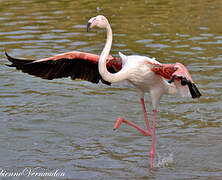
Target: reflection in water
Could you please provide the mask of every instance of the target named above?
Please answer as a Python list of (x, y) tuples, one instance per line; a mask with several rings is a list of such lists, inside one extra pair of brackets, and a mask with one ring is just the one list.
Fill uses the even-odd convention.
[[(0, 153), (1, 157), (0, 166), (6, 168), (41, 167), (47, 169), (53, 169), (65, 170), (67, 178), (76, 177), (80, 179), (102, 179), (150, 178), (163, 179), (213, 177), (218, 178), (222, 176), (221, 141), (221, 121), (222, 117), (221, 100), (221, 85), (222, 80), (221, 71), (221, 51), (222, 37), (221, 32), (222, 24), (219, 20), (222, 16), (222, 1), (201, 0), (193, 1), (153, 0), (147, 1), (143, 0), (122, 2), (116, 1), (74, 1), (65, 0), (59, 1), (15, 1), (9, 0), (0, 2), (0, 20), (1, 24), (0, 31), (1, 40), (0, 45), (0, 72), (1, 124)], [(101, 84), (97, 85), (81, 81), (72, 81), (68, 79), (48, 81), (27, 75), (5, 66), (6, 61), (3, 51), (7, 50), (12, 56), (30, 59), (41, 58), (73, 50), (77, 50), (99, 54), (104, 44), (104, 33), (91, 32), (87, 34), (85, 25), (90, 17), (97, 14), (103, 14), (109, 17), (114, 33), (114, 40), (112, 48), (112, 55), (116, 55), (120, 51), (128, 55), (137, 54), (157, 57), (158, 61), (165, 63), (181, 62), (187, 66), (203, 94), (200, 100), (181, 99), (178, 101), (175, 97), (167, 96), (162, 99), (157, 120), (157, 148), (159, 152), (160, 162), (165, 163), (166, 158), (173, 157), (173, 162), (163, 166), (157, 167), (150, 173), (147, 169), (152, 138), (145, 137), (130, 127), (125, 127), (113, 133), (112, 128), (117, 116), (125, 113), (125, 118), (145, 126), (143, 116), (137, 96), (134, 89), (118, 87), (107, 87)], [(151, 120), (153, 114), (150, 106), (148, 103), (148, 116)], [(148, 94), (145, 99), (150, 102)]]

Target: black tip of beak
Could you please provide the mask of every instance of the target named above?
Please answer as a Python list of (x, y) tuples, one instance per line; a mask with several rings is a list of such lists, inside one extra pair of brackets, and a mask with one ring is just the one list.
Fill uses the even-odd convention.
[(92, 23), (88, 23), (87, 26), (87, 32), (89, 32), (91, 28), (92, 27), (90, 27)]

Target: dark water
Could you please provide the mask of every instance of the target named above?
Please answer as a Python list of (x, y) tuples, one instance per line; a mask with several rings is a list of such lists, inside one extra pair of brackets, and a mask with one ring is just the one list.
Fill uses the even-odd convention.
[[(9, 171), (21, 171), (28, 167), (34, 171), (37, 167), (44, 171), (57, 171), (66, 173), (62, 178), (85, 179), (212, 179), (222, 179), (222, 46), (222, 0), (195, 0), (181, 1), (167, 0), (109, 1), (90, 1), (86, 0), (76, 1), (8, 0), (0, 2), (0, 100), (0, 168)], [(105, 34), (102, 30), (94, 30), (90, 33), (86, 33), (86, 25), (89, 18), (98, 14), (103, 14), (108, 17), (114, 31), (114, 40), (111, 54), (116, 56), (119, 50), (127, 55), (134, 54), (153, 56), (163, 63), (170, 63), (180, 62), (187, 66), (203, 95), (199, 100), (185, 99), (169, 96), (163, 97), (157, 114), (157, 143), (158, 155), (155, 164), (155, 169), (148, 169), (150, 159), (149, 154), (151, 147), (151, 137), (145, 137), (134, 129), (124, 125), (117, 131), (111, 130), (119, 114), (145, 128), (143, 115), (140, 103), (134, 89), (121, 87), (108, 87), (101, 84), (97, 85), (82, 81), (73, 81), (66, 79), (49, 81), (27, 75), (3, 65), (8, 62), (3, 54), (6, 49), (12, 56), (30, 59), (44, 58), (56, 54), (76, 50), (99, 54), (104, 46)], [(149, 120), (153, 115), (148, 93), (146, 99)]]

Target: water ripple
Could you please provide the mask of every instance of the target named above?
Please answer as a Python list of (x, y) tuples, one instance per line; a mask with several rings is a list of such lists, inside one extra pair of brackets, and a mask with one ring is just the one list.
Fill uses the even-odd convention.
[[(87, 179), (166, 179), (203, 178), (210, 179), (222, 176), (221, 142), (222, 112), (222, 100), (221, 51), (222, 37), (221, 33), (222, 23), (218, 20), (221, 16), (221, 2), (204, 0), (193, 3), (172, 0), (166, 1), (145, 0), (120, 2), (115, 0), (111, 2), (102, 1), (48, 1), (43, 2), (23, 0), (19, 3), (11, 0), (0, 1), (1, 10), (0, 15), (1, 26), (0, 31), (1, 40), (0, 67), (0, 113), (1, 147), (0, 152), (2, 168), (10, 168), (41, 167), (47, 169), (54, 169), (65, 170), (66, 178)], [(66, 79), (48, 81), (25, 74), (4, 65), (7, 61), (3, 51), (8, 50), (12, 56), (21, 58), (36, 59), (47, 57), (56, 54), (76, 50), (99, 54), (104, 46), (105, 38), (103, 30), (93, 30), (89, 33), (85, 32), (88, 19), (98, 11), (108, 17), (114, 32), (113, 43), (111, 54), (118, 57), (118, 50), (128, 55), (135, 54), (153, 56), (163, 63), (171, 63), (180, 62), (186, 65), (203, 96), (198, 100), (186, 99), (170, 96), (163, 96), (157, 114), (156, 162), (153, 170), (148, 169), (150, 159), (149, 154), (152, 143), (152, 138), (143, 136), (134, 129), (123, 124), (116, 132), (112, 130), (117, 117), (121, 116), (145, 128), (145, 123), (139, 99), (136, 94), (135, 90), (128, 87), (98, 85), (82, 81), (73, 81)], [(149, 94), (145, 98), (151, 127), (153, 115)]]

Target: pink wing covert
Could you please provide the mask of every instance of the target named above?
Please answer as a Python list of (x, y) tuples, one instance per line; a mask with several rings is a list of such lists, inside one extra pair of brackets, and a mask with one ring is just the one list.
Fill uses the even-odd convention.
[(187, 79), (188, 80), (190, 80), (193, 84), (193, 81), (190, 74), (187, 69), (184, 65), (180, 63), (176, 63), (174, 67), (176, 68), (176, 71), (171, 75), (174, 76), (179, 77), (183, 77)]
[(179, 92), (182, 96), (186, 96), (191, 95), (193, 99), (194, 98), (198, 98), (202, 95), (201, 94), (196, 86), (193, 81), (189, 72), (186, 67), (182, 64), (181, 63), (178, 63), (174, 64), (151, 64), (151, 70), (157, 74), (169, 80), (168, 82), (170, 83), (175, 82), (175, 84)]

